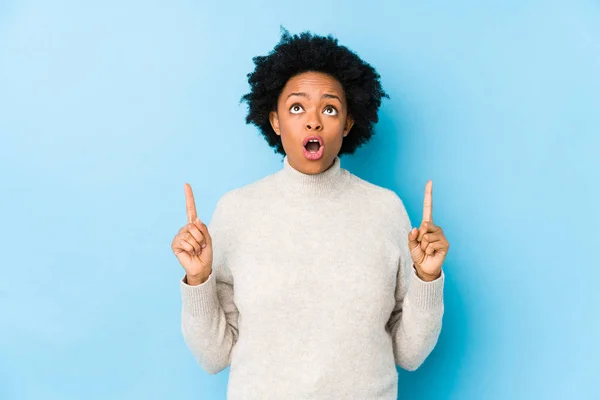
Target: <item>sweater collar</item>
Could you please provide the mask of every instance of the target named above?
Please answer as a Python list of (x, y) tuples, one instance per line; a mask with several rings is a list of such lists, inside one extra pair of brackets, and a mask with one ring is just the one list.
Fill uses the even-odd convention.
[(326, 196), (324, 195), (335, 194), (343, 188), (347, 181), (347, 171), (341, 167), (341, 160), (337, 155), (332, 165), (326, 170), (317, 174), (306, 174), (297, 170), (291, 166), (287, 155), (284, 156), (283, 163), (283, 167), (280, 174), (284, 184), (286, 192), (302, 196), (303, 195)]

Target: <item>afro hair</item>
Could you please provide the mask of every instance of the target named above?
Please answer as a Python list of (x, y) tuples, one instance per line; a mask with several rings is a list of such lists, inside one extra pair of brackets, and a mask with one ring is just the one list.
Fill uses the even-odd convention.
[(285, 29), (281, 28), (282, 35), (280, 41), (267, 56), (254, 56), (255, 70), (247, 75), (251, 90), (240, 99), (247, 102), (248, 108), (246, 123), (256, 125), (276, 154), (285, 155), (280, 137), (273, 131), (269, 118), (269, 112), (277, 110), (278, 99), (287, 81), (298, 74), (309, 71), (326, 73), (339, 81), (345, 93), (349, 114), (354, 120), (354, 124), (349, 134), (344, 139), (339, 154), (353, 154), (357, 148), (366, 143), (374, 133), (374, 126), (378, 121), (378, 111), (383, 97), (390, 98), (381, 87), (380, 76), (372, 66), (359, 58), (355, 53), (344, 46), (338, 45), (338, 40), (331, 35), (325, 36), (314, 35), (307, 31), (293, 36)]

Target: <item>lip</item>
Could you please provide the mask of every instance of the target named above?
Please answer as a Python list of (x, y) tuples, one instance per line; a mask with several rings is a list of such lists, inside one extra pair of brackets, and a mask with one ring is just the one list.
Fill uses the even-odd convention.
[(319, 141), (320, 146), (322, 147), (324, 146), (323, 139), (319, 136), (313, 135), (315, 136), (309, 136), (303, 139), (303, 146), (307, 146), (305, 145), (309, 142), (307, 141), (313, 140), (315, 139)]
[(312, 153), (305, 149), (303, 149), (304, 157), (309, 160), (314, 161), (316, 161), (322, 158), (324, 153), (324, 146), (321, 146), (317, 152), (316, 153)]
[[(310, 136), (305, 138), (303, 141), (303, 145), (304, 147), (303, 151), (305, 158), (312, 161), (316, 161), (322, 158), (324, 153), (324, 146), (323, 139), (319, 136), (313, 135), (315, 136)], [(308, 151), (305, 147), (309, 140), (314, 140), (314, 139), (318, 140), (320, 145), (319, 149), (316, 153), (312, 153)]]

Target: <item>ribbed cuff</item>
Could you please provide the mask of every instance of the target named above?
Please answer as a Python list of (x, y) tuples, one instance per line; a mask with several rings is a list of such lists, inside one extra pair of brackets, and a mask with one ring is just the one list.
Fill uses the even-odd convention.
[(415, 271), (411, 271), (411, 281), (408, 294), (407, 295), (415, 306), (423, 310), (433, 310), (443, 306), (443, 293), (445, 276), (443, 271), (441, 272), (441, 276), (434, 281), (426, 282), (420, 279), (417, 275)]
[(185, 282), (185, 276), (181, 279), (180, 284), (182, 300), (182, 307), (183, 311), (192, 316), (198, 317), (211, 314), (219, 306), (216, 288), (216, 280), (212, 271), (208, 279), (202, 284), (193, 286), (189, 285)]

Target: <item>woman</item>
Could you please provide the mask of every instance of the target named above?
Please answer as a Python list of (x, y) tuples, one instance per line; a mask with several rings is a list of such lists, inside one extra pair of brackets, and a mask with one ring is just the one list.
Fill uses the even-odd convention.
[(434, 349), (442, 325), (444, 275), (441, 268), (449, 247), (442, 229), (432, 223), (431, 182), (427, 182), (421, 227), (413, 229), (402, 201), (393, 191), (371, 184), (341, 168), (339, 155), (350, 154), (371, 138), (383, 92), (377, 71), (331, 36), (323, 37), (307, 33), (291, 36), (286, 30), (270, 55), (255, 57), (255, 70), (248, 75), (251, 91), (242, 98), (250, 105), (246, 123), (256, 124), (273, 150), (283, 156), (282, 169), (253, 183), (226, 193), (218, 200), (209, 228), (197, 218), (191, 186), (185, 185), (188, 222), (175, 236), (171, 247), (186, 272), (180, 283), (182, 296), (182, 330), (187, 346), (207, 373), (216, 374), (231, 364), (227, 398), (235, 399), (397, 399), (397, 365), (414, 371)]

